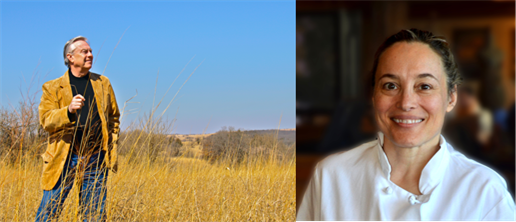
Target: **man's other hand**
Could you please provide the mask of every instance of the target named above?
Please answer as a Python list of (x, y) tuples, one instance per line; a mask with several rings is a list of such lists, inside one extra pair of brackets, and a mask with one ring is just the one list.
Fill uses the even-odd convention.
[(78, 94), (72, 99), (72, 100), (69, 106), (68, 107), (69, 112), (72, 113), (76, 113), (77, 110), (81, 109), (84, 105), (85, 98), (82, 95)]

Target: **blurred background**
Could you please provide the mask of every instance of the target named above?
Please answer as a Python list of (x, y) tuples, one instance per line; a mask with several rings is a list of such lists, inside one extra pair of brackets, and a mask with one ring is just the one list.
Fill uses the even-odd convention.
[(374, 53), (385, 39), (403, 29), (415, 28), (430, 31), (447, 39), (452, 48), (465, 82), (459, 90), (457, 107), (446, 118), (443, 134), (449, 143), (468, 157), (476, 160), (492, 168), (504, 177), (514, 199), (515, 174), (515, 1), (442, 1), (436, 2), (414, 1), (379, 2), (367, 1), (296, 1), (296, 89), (297, 201), (301, 199), (316, 163), (329, 154), (352, 148), (375, 138), (376, 132), (371, 103), (372, 90), (371, 73)]

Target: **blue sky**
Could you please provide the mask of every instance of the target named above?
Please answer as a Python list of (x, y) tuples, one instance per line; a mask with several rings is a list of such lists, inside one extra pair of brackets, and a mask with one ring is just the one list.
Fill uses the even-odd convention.
[[(295, 128), (295, 1), (289, 1), (163, 1), (149, 2), (127, 1), (104, 1), (82, 2), (76, 1), (30, 2), (1, 1), (0, 60), (0, 104), (5, 108), (16, 106), (21, 99), (20, 91), (26, 92), (33, 72), (38, 74), (30, 92), (38, 92), (35, 102), (39, 103), (41, 86), (44, 82), (62, 76), (66, 70), (62, 57), (64, 44), (70, 39), (79, 35), (87, 37), (93, 50), (95, 63), (90, 71), (100, 73), (106, 68), (104, 74), (112, 82), (120, 110), (124, 107), (124, 102), (136, 94), (137, 89), (138, 94), (126, 108), (126, 114), (122, 120), (122, 128), (151, 110), (155, 92), (157, 103), (186, 64), (191, 61), (165, 97), (157, 113), (161, 113), (172, 99), (182, 84), (200, 63), (201, 64), (179, 93), (164, 116), (171, 121), (177, 113), (173, 134), (202, 133), (208, 124), (207, 133), (213, 133), (226, 126), (244, 129), (277, 129), (281, 117), (281, 128)], [(108, 62), (109, 57), (125, 30), (125, 34)], [(158, 70), (160, 76), (156, 85)], [(28, 83), (23, 82), (23, 75)]]

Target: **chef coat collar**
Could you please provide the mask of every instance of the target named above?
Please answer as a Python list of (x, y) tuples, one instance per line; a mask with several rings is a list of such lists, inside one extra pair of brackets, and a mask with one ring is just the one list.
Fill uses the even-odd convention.
[[(427, 195), (431, 193), (435, 188), (442, 180), (445, 172), (448, 165), (449, 159), (449, 152), (445, 138), (441, 134), (439, 142), (440, 148), (434, 155), (426, 165), (422, 171), (419, 183), (419, 189), (423, 195)], [(387, 157), (382, 147), (384, 142), (384, 135), (382, 132), (378, 132), (377, 140), (378, 142), (377, 147), (379, 160), (382, 171), (387, 179), (390, 180), (390, 176), (391, 168)]]

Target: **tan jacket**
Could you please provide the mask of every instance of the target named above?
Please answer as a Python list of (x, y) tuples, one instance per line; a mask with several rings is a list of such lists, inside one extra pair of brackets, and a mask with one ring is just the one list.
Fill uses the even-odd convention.
[[(57, 182), (61, 174), (72, 144), (73, 134), (76, 122), (70, 122), (68, 116), (68, 106), (73, 98), (70, 83), (68, 71), (61, 77), (47, 82), (43, 84), (41, 102), (38, 108), (39, 112), (40, 125), (49, 133), (48, 146), (45, 153), (41, 155), (44, 161), (41, 185), (44, 190), (51, 190)], [(119, 130), (119, 119), (120, 115), (114, 92), (108, 78), (91, 72), (90, 79), (95, 95), (98, 112), (101, 120), (103, 140), (102, 149), (107, 152), (105, 160), (108, 167), (115, 173), (117, 169), (117, 149)]]

